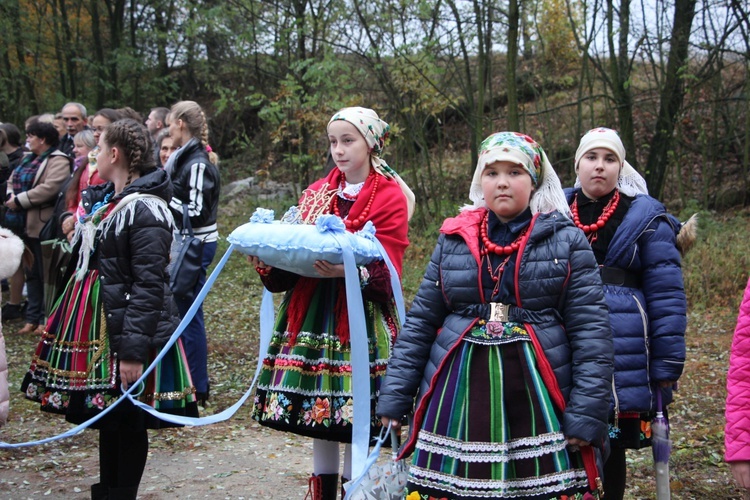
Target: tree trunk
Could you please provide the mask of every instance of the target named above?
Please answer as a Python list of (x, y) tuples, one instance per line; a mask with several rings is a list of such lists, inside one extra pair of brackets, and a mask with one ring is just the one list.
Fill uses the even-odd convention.
[[(471, 112), (475, 122), (472, 150), (472, 165), (470, 165), (472, 172), (478, 160), (478, 146), (480, 145), (484, 137), (484, 116), (485, 94), (488, 78), (487, 72), (488, 62), (488, 47), (485, 46), (484, 27), (484, 14), (485, 8), (483, 0), (474, 0), (475, 23), (477, 27), (478, 53), (477, 58), (477, 98), (475, 107)], [(474, 150), (477, 151), (476, 159), (474, 157)]]
[(72, 100), (77, 100), (78, 96), (78, 91), (76, 65), (77, 54), (70, 26), (70, 21), (67, 9), (67, 4), (66, 0), (58, 0), (59, 14), (59, 20), (62, 30), (62, 45), (64, 53), (65, 73), (67, 78), (69, 93), (65, 92), (63, 95)]
[[(531, 36), (531, 30), (528, 13), (526, 11), (529, 4), (528, 1), (520, 6), (521, 10), (520, 16), (521, 28), (521, 34), (523, 41), (523, 45), (522, 58), (527, 61), (533, 58), (533, 44)], [(516, 4), (517, 0), (515, 0)]]
[(519, 9), (518, 0), (509, 0), (508, 21), (508, 34), (506, 74), (506, 89), (508, 101), (508, 130), (519, 131), (518, 101), (516, 71), (517, 65), (519, 29)]
[(109, 59), (108, 63), (109, 69), (109, 83), (112, 87), (112, 96), (120, 98), (120, 89), (118, 59), (122, 45), (122, 39), (124, 28), (125, 0), (106, 0), (109, 18), (110, 44)]
[(107, 77), (104, 56), (104, 46), (101, 34), (100, 19), (98, 4), (98, 0), (91, 0), (89, 10), (91, 18), (92, 33), (97, 77), (95, 81), (96, 109), (100, 109), (104, 107), (106, 100), (106, 89), (105, 84)]
[[(28, 105), (31, 114), (39, 114), (39, 104), (36, 97), (35, 89), (36, 87), (29, 74), (26, 57), (27, 51), (24, 43), (23, 30), (23, 25), (21, 21), (21, 14), (18, 0), (7, 0), (7, 4), (10, 15), (13, 37), (15, 41), (16, 56), (19, 64), (19, 74), (21, 82), (21, 86), (26, 92), (26, 98)], [(18, 121), (24, 117), (19, 116)], [(14, 23), (12, 20), (18, 20)]]
[(454, 0), (446, 0), (453, 14), (459, 40), (461, 53), (463, 61), (463, 70), (465, 81), (463, 84), (463, 93), (466, 100), (467, 114), (465, 118), (467, 124), (471, 132), (472, 138), (470, 142), (471, 156), (472, 161), (468, 170), (468, 175), (472, 175), (474, 168), (478, 160), (478, 144), (476, 137), (481, 134), (481, 130), (477, 131), (478, 126), (478, 122), (475, 111), (476, 110), (471, 65), (471, 58), (467, 46), (461, 16)]
[(630, 87), (631, 82), (630, 78), (629, 49), (628, 44), (630, 20), (630, 0), (623, 0), (620, 5), (618, 20), (619, 26), (617, 45), (615, 42), (615, 36), (614, 21), (615, 11), (612, 0), (607, 0), (607, 32), (608, 36), (610, 76), (612, 84), (613, 96), (617, 108), (618, 124), (618, 131), (626, 150), (626, 157), (631, 165), (637, 168), (637, 163), (634, 133), (633, 116), (633, 102)]
[(649, 188), (650, 194), (658, 198), (662, 194), (667, 171), (676, 117), (680, 111), (684, 96), (684, 83), (680, 74), (688, 59), (689, 39), (695, 12), (696, 0), (676, 0), (675, 5), (673, 26), (671, 36), (671, 44), (668, 59), (664, 85), (660, 93), (660, 107), (646, 167), (646, 178)]

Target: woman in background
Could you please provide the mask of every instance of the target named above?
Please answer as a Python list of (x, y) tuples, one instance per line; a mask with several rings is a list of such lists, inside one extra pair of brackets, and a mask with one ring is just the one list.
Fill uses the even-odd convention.
[(25, 311), (25, 324), (17, 334), (42, 333), (45, 321), (43, 269), (43, 261), (41, 243), (39, 236), (44, 225), (53, 215), (55, 202), (63, 185), (68, 179), (72, 171), (72, 160), (56, 148), (60, 138), (57, 130), (51, 123), (32, 121), (26, 131), (30, 152), (15, 170), (8, 181), (8, 197), (5, 204), (8, 209), (5, 219), (6, 226), (23, 233), (24, 242), (31, 251), (34, 257), (33, 264), (25, 268), (28, 304)]
[[(172, 180), (174, 191), (170, 204), (177, 227), (182, 230), (183, 220), (183, 209), (186, 209), (194, 235), (203, 240), (203, 263), (195, 287), (187, 296), (175, 296), (181, 316), (185, 315), (192, 304), (193, 299), (205, 282), (207, 269), (213, 260), (217, 249), (218, 231), (217, 219), (220, 190), (220, 175), (216, 164), (218, 160), (216, 154), (207, 150), (209, 133), (207, 119), (201, 107), (193, 101), (182, 101), (173, 105), (167, 118), (169, 135), (176, 150), (169, 158), (164, 168)], [(209, 397), (209, 382), (207, 362), (208, 350), (202, 304), (182, 335), (199, 403), (204, 406)]]

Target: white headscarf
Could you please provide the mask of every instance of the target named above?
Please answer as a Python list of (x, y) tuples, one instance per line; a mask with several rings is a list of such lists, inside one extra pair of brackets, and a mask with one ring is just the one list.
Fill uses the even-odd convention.
[[(578, 170), (578, 165), (580, 160), (587, 152), (597, 148), (603, 148), (613, 152), (616, 156), (621, 166), (617, 184), (618, 190), (624, 194), (632, 197), (638, 194), (648, 194), (647, 184), (644, 178), (625, 160), (626, 152), (623, 144), (616, 131), (608, 128), (600, 127), (591, 130), (582, 137), (575, 156), (575, 161), (576, 173)], [(580, 180), (577, 175), (574, 187), (579, 189), (581, 186)]]
[(386, 141), (390, 133), (390, 125), (378, 117), (374, 110), (362, 107), (348, 107), (340, 110), (330, 119), (328, 125), (337, 120), (345, 121), (355, 126), (370, 147), (370, 158), (372, 167), (379, 173), (387, 178), (396, 180), (407, 201), (408, 218), (411, 219), (415, 209), (415, 195), (405, 182), (380, 156), (384, 149)]
[(482, 187), (482, 173), (487, 165), (500, 161), (506, 161), (520, 165), (529, 173), (535, 188), (530, 201), (530, 208), (533, 213), (543, 213), (556, 210), (570, 218), (571, 214), (560, 182), (544, 151), (539, 144), (529, 136), (515, 132), (500, 132), (491, 135), (483, 141), (480, 147), (479, 157), (470, 188), (469, 197), (474, 204), (464, 206), (460, 210), (469, 210), (488, 206), (485, 202)]

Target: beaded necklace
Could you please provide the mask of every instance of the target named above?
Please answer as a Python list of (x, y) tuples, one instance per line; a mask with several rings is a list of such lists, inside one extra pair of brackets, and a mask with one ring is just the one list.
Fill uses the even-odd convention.
[(620, 195), (619, 190), (616, 189), (613, 196), (604, 208), (601, 215), (599, 217), (594, 223), (587, 225), (582, 224), (580, 221), (578, 207), (578, 193), (575, 197), (571, 209), (574, 224), (583, 231), (590, 243), (593, 243), (597, 238), (597, 232), (604, 227), (616, 210), (620, 200)]
[(493, 272), (491, 258), (489, 254), (485, 254), (484, 258), (486, 259), (487, 263), (487, 269), (490, 277), (494, 283), (493, 289), (491, 297), (495, 297), (499, 291), (500, 281), (506, 265), (509, 261), (512, 256), (512, 254), (507, 255), (497, 267), (496, 267)]
[[(359, 216), (353, 219), (344, 219), (343, 221), (347, 229), (354, 231), (360, 228), (368, 218), (380, 180), (380, 175), (373, 173), (374, 177), (372, 189), (368, 201)], [(339, 196), (334, 196), (332, 206), (334, 214), (341, 218), (340, 209), (339, 211), (338, 200)]]
[[(510, 260), (513, 254), (517, 252), (525, 240), (528, 229), (528, 225), (510, 245), (504, 246), (493, 243), (488, 236), (488, 230), (489, 210), (485, 215), (480, 225), (480, 235), (482, 243), (482, 247), (479, 252), (487, 262), (487, 269), (490, 277), (494, 283), (492, 294), (493, 298), (499, 291), (501, 278), (505, 267)], [(490, 253), (505, 257), (493, 271)]]
[(483, 246), (480, 252), (482, 255), (486, 255), (491, 252), (500, 255), (506, 255), (508, 256), (517, 251), (520, 247), (526, 234), (528, 227), (524, 229), (514, 241), (509, 245), (505, 246), (497, 245), (490, 240), (488, 236), (488, 224), (489, 210), (480, 225), (480, 234)]

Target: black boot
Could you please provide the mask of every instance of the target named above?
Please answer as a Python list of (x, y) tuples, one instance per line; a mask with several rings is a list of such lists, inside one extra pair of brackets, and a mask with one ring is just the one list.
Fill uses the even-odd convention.
[(338, 492), (338, 474), (322, 474), (318, 475), (312, 475), (309, 479), (309, 485), (305, 500), (337, 500)]
[(100, 483), (96, 483), (91, 486), (91, 500), (108, 500), (108, 492), (109, 488), (107, 486)]

